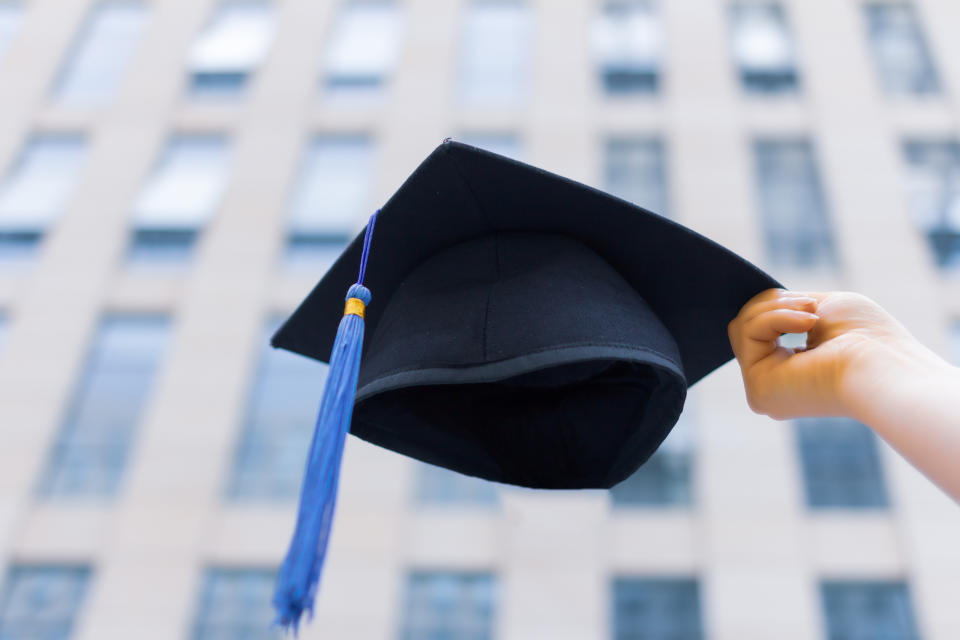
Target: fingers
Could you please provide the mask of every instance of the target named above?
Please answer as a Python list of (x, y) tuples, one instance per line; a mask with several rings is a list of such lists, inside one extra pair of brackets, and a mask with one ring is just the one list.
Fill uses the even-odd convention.
[(743, 325), (761, 314), (780, 308), (791, 308), (802, 311), (817, 312), (817, 298), (809, 296), (802, 292), (792, 292), (781, 289), (770, 288), (756, 295), (742, 307), (738, 314), (728, 325), (728, 336), (734, 351), (737, 352), (739, 344), (742, 340), (743, 330)]
[(755, 317), (762, 313), (780, 308), (790, 308), (803, 311), (811, 312), (815, 312), (817, 308), (817, 301), (815, 298), (806, 296), (801, 294), (785, 295), (773, 299), (761, 301), (755, 304), (750, 308), (744, 310), (742, 322), (748, 322)]
[(810, 330), (818, 319), (817, 315), (800, 310), (788, 308), (778, 308), (761, 313), (742, 324), (739, 328), (739, 340), (733, 346), (735, 354), (743, 369), (747, 369), (775, 351), (778, 337), (784, 333), (802, 333)]

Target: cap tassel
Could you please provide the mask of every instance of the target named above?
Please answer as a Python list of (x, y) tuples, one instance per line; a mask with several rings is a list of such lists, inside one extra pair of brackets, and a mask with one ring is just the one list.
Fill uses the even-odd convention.
[(301, 491), (297, 521), (293, 537), (278, 576), (273, 601), (276, 612), (276, 623), (296, 634), (304, 611), (312, 618), (314, 602), (333, 521), (340, 467), (345, 438), (350, 426), (363, 343), (365, 306), (370, 302), (371, 293), (363, 284), (369, 249), (377, 214), (373, 213), (367, 225), (358, 280), (347, 292), (345, 311), (338, 328), (330, 359), (330, 364), (308, 457)]

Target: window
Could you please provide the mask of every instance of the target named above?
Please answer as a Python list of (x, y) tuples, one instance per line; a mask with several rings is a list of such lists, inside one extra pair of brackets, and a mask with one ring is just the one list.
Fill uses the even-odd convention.
[(299, 490), (327, 370), (326, 365), (293, 353), (270, 347), (269, 340), (281, 322), (277, 319), (270, 322), (261, 338), (260, 359), (250, 392), (245, 420), (228, 490), (230, 497), (245, 499), (295, 499)]
[(173, 138), (167, 146), (152, 174), (142, 188), (134, 207), (134, 226), (129, 259), (135, 263), (160, 263), (181, 262), (187, 259), (199, 233), (218, 207), (226, 178), (227, 145), (223, 137), (204, 135), (181, 135)]
[(486, 573), (434, 572), (414, 572), (408, 576), (405, 613), (401, 640), (431, 640), (438, 638), (489, 640), (493, 637), (493, 621), (497, 586), (494, 576)]
[(610, 489), (612, 504), (617, 507), (648, 506), (658, 507), (675, 506), (690, 506), (692, 502), (693, 444), (694, 421), (691, 417), (691, 410), (688, 406), (684, 411), (671, 432), (653, 455), (635, 472), (628, 478)]
[(874, 60), (883, 90), (890, 95), (912, 95), (934, 94), (939, 91), (939, 81), (913, 6), (909, 3), (886, 3), (868, 4), (864, 6), (870, 43)]
[(605, 190), (619, 197), (644, 208), (664, 216), (668, 215), (664, 153), (663, 146), (658, 140), (644, 139), (613, 139), (607, 141), (605, 151)]
[(659, 86), (660, 61), (662, 54), (662, 28), (653, 3), (641, 0), (623, 1), (607, 1), (591, 29), (591, 43), (603, 88), (606, 94), (610, 96), (655, 93)]
[(259, 2), (232, 1), (221, 4), (213, 17), (192, 47), (189, 60), (190, 91), (193, 96), (230, 98), (239, 96), (247, 84), (249, 77), (265, 57), (273, 39), (273, 12), (269, 3)]
[(689, 579), (622, 577), (613, 580), (613, 637), (618, 640), (702, 640), (703, 634), (700, 607), (699, 585), (696, 580)]
[(452, 506), (465, 505), (490, 506), (497, 503), (498, 493), (496, 485), (490, 481), (465, 475), (440, 467), (423, 463), (417, 463), (417, 501), (423, 504)]
[(915, 224), (926, 235), (936, 263), (941, 268), (960, 268), (960, 142), (908, 142), (905, 146), (905, 154), (908, 167), (907, 179), (909, 208)]
[(10, 2), (0, 1), (0, 59), (16, 35), (18, 31), (22, 17), (22, 6), (16, 2)]
[(275, 575), (273, 571), (257, 569), (217, 569), (207, 569), (201, 589), (191, 637), (196, 640), (229, 639), (234, 640), (279, 640), (284, 637), (280, 631), (270, 628), (275, 617), (271, 603), (274, 587)]
[(755, 157), (758, 180), (760, 205), (763, 221), (765, 243), (769, 261), (775, 266), (794, 267), (835, 266), (836, 258), (825, 204), (811, 146), (808, 141), (760, 141), (755, 146)]
[(502, 134), (494, 133), (467, 133), (458, 138), (463, 143), (490, 151), (494, 153), (515, 159), (522, 159), (523, 155), (520, 143), (515, 135), (507, 133)]
[(907, 585), (898, 581), (847, 581), (829, 580), (821, 583), (821, 594), (826, 620), (828, 640), (851, 640), (863, 638), (887, 638), (899, 640), (920, 640), (915, 625)]
[(474, 0), (466, 7), (466, 19), (462, 36), (463, 48), (461, 55), (461, 82), (462, 98), (469, 103), (498, 104), (509, 104), (518, 102), (524, 97), (528, 83), (531, 28), (527, 5), (507, 0)]
[(757, 94), (782, 94), (796, 91), (798, 83), (794, 46), (782, 8), (779, 4), (763, 4), (751, 2), (731, 5), (731, 14), (733, 34), (733, 51), (741, 82), (746, 91)]
[(287, 261), (290, 266), (326, 267), (338, 256), (358, 225), (370, 212), (372, 174), (374, 169), (373, 146), (368, 138), (360, 136), (319, 136), (310, 145), (306, 152), (291, 199)]
[(112, 97), (126, 70), (137, 45), (145, 24), (146, 10), (139, 2), (107, 1), (96, 6), (83, 29), (82, 35), (60, 75), (56, 90), (56, 97), (61, 103), (84, 106), (98, 106), (104, 104)]
[(14, 565), (9, 569), (0, 597), (0, 638), (7, 640), (37, 638), (65, 640), (71, 636), (77, 615), (82, 605), (91, 573), (87, 567), (59, 566)]
[(168, 324), (165, 318), (156, 316), (114, 315), (104, 319), (89, 352), (86, 368), (62, 428), (52, 449), (47, 468), (40, 486), (41, 493), (50, 496), (111, 496), (117, 491), (142, 409), (147, 400), (167, 342)]
[(327, 90), (338, 95), (345, 94), (354, 95), (375, 93), (383, 88), (396, 63), (400, 41), (400, 22), (397, 8), (393, 2), (372, 1), (344, 3), (333, 30), (329, 47), (327, 51), (324, 82)]
[(28, 142), (0, 185), (0, 263), (27, 258), (33, 254), (47, 229), (61, 213), (76, 184), (84, 153), (84, 141), (79, 136), (46, 134), (35, 136)]
[(812, 508), (880, 508), (888, 505), (881, 465), (874, 435), (865, 425), (847, 418), (818, 417), (797, 419), (796, 430), (801, 459), (807, 505)]

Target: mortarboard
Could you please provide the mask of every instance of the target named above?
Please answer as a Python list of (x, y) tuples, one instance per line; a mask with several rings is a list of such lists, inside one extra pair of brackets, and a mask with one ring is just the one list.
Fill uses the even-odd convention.
[(311, 612), (333, 515), (340, 459), (347, 430), (360, 438), (432, 464), (495, 481), (537, 488), (608, 488), (628, 477), (653, 454), (678, 419), (689, 387), (733, 357), (726, 326), (753, 294), (781, 284), (743, 258), (683, 225), (598, 190), (497, 154), (447, 139), (426, 158), (367, 225), (273, 337), (272, 345), (332, 364), (307, 462), (296, 531), (278, 580), (274, 601), (280, 623), (295, 630), (303, 611)]

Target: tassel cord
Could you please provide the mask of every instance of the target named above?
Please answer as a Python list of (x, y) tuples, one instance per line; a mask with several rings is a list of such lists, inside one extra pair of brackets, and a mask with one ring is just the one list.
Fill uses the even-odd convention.
[(339, 482), (339, 471), (353, 410), (364, 337), (364, 311), (371, 298), (370, 292), (363, 284), (372, 235), (378, 211), (371, 216), (366, 229), (357, 283), (349, 288), (343, 317), (339, 324), (331, 353), (329, 374), (322, 394), (318, 415), (308, 453), (301, 491), (296, 524), (290, 545), (279, 572), (273, 603), (277, 613), (275, 623), (296, 634), (303, 614), (312, 618), (315, 598), (332, 528)]

